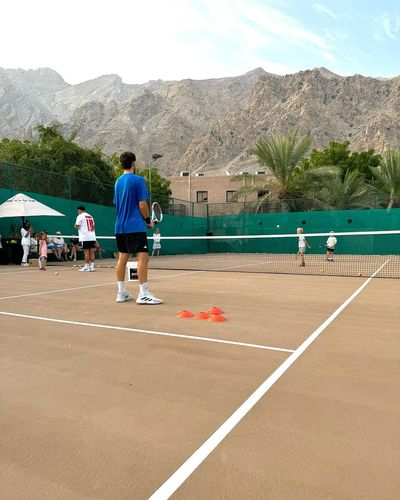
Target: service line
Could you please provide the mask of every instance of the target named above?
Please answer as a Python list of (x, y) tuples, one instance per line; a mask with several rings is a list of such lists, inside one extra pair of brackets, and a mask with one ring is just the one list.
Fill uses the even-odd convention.
[(294, 351), (290, 349), (262, 345), (214, 338), (195, 336), (173, 333), (139, 329), (110, 325), (98, 324), (60, 319), (31, 315), (15, 313), (0, 311), (0, 315), (21, 318), (66, 324), (102, 329), (122, 331), (167, 337), (171, 337), (215, 343), (244, 347), (248, 347), (257, 349), (277, 351), (288, 353), (293, 353)]
[[(2, 297), (0, 297), (0, 300), (12, 299), (19, 298), (42, 295), (55, 293), (85, 289), (105, 286), (116, 285), (116, 281), (111, 282), (89, 285), (85, 285), (77, 287), (72, 287), (60, 289), (28, 293)], [(155, 276), (147, 279), (152, 280), (164, 279), (168, 278), (184, 276), (191, 274), (201, 273), (205, 271), (190, 271), (177, 274), (162, 276)], [(132, 283), (136, 283), (134, 280)]]

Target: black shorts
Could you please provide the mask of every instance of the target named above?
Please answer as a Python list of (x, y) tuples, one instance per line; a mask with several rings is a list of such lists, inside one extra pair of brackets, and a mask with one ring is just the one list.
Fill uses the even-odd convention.
[(327, 251), (333, 253), (334, 253), (335, 249), (336, 248), (327, 247)]
[(85, 249), (89, 249), (96, 248), (96, 241), (83, 241), (82, 243), (82, 247), (85, 251)]
[(148, 247), (147, 236), (146, 232), (136, 232), (134, 233), (130, 233), (116, 234), (116, 240), (118, 251), (122, 253), (127, 253), (131, 254), (143, 252), (148, 253)]

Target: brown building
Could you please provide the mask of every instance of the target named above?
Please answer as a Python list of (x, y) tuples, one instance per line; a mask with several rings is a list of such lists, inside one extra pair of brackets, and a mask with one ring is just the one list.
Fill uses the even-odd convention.
[(199, 174), (191, 174), (188, 172), (182, 172), (180, 176), (168, 177), (171, 183), (170, 187), (172, 191), (172, 198), (198, 203), (217, 204), (230, 203), (234, 202), (232, 198), (237, 191), (242, 187), (246, 185), (260, 185), (260, 193), (255, 192), (248, 195), (245, 200), (241, 197), (239, 201), (247, 201), (245, 202), (257, 201), (258, 197), (264, 194), (266, 190), (262, 189), (266, 185), (267, 177), (263, 172), (262, 174), (245, 176), (241, 179), (235, 179), (232, 175), (218, 176), (210, 176)]

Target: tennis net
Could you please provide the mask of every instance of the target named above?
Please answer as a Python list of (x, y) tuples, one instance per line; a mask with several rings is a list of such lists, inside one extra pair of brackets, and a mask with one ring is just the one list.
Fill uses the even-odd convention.
[[(150, 258), (150, 269), (167, 269), (186, 270), (291, 274), (333, 275), (340, 276), (370, 276), (375, 273), (377, 277), (400, 278), (400, 231), (371, 231), (367, 232), (338, 232), (333, 235), (325, 233), (304, 234), (307, 244), (304, 254), (304, 267), (299, 245), (299, 234), (271, 235), (230, 235), (179, 237), (162, 235), (161, 242), (160, 255)], [(336, 241), (333, 252), (328, 245), (333, 242), (329, 237), (334, 237)], [(154, 243), (150, 242), (150, 248)]]
[[(304, 255), (304, 266), (302, 266), (302, 257), (299, 253), (299, 234), (259, 235), (245, 235), (171, 236), (161, 235), (160, 248), (154, 248), (153, 236), (149, 234), (150, 269), (263, 273), (367, 277), (376, 273), (375, 277), (400, 278), (400, 229), (391, 231), (338, 232), (333, 235), (326, 233), (304, 233), (307, 244)], [(115, 257), (117, 250), (114, 236), (99, 236), (97, 240), (103, 252), (103, 257)], [(334, 251), (329, 251), (328, 244), (330, 235), (336, 239)]]

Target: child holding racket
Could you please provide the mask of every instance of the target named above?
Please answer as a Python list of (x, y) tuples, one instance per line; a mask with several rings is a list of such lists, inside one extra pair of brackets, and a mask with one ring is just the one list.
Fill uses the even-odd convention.
[(125, 289), (125, 275), (127, 262), (132, 254), (136, 253), (138, 264), (137, 268), (139, 283), (139, 293), (135, 303), (143, 305), (151, 305), (162, 304), (162, 300), (156, 297), (149, 291), (147, 282), (149, 254), (146, 228), (152, 228), (154, 224), (149, 215), (148, 198), (146, 184), (143, 177), (136, 175), (136, 155), (131, 152), (126, 152), (120, 155), (120, 162), (125, 172), (117, 180), (115, 184), (114, 199), (117, 215), (115, 225), (115, 234), (119, 256), (117, 266), (117, 275), (118, 291), (116, 302), (121, 303), (134, 299)]
[(334, 236), (334, 232), (332, 231), (331, 231), (327, 240), (326, 244), (326, 248), (327, 252), (325, 261), (326, 260), (327, 261), (333, 262), (333, 256), (337, 242), (337, 238)]
[(305, 262), (304, 255), (306, 251), (306, 247), (311, 249), (311, 247), (307, 241), (303, 233), (304, 231), (302, 227), (298, 228), (297, 229), (297, 234), (299, 235), (298, 246), (298, 254), (300, 257), (301, 261), (299, 265), (300, 267), (304, 267), (305, 266)]

